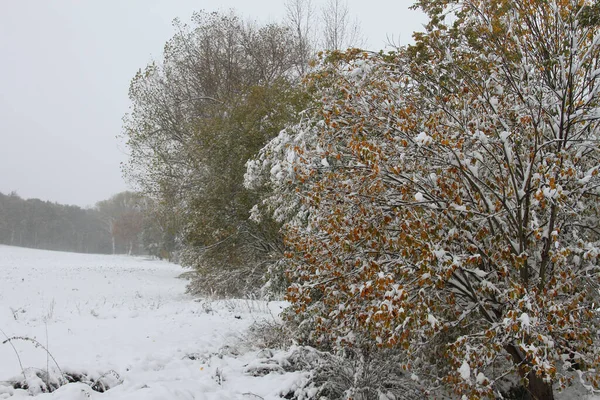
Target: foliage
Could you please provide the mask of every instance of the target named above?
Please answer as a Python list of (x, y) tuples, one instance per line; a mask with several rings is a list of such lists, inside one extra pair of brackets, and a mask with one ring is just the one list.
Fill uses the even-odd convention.
[[(504, 0), (422, 0), (417, 3), (431, 17), (427, 33), (416, 35), (416, 45), (395, 54), (370, 54), (358, 51), (328, 53), (307, 82), (319, 106), (270, 142), (248, 166), (246, 186), (271, 188), (266, 204), (275, 219), (285, 223), (286, 267), (293, 285), (287, 290), (295, 321), (309, 330), (309, 339), (329, 349), (376, 347), (399, 350), (404, 368), (431, 389), (445, 387), (471, 398), (494, 397), (496, 380), (509, 373), (518, 371), (533, 398), (552, 399), (552, 384), (568, 385), (573, 375), (567, 371), (578, 366), (580, 379), (590, 390), (599, 386), (597, 371), (600, 353), (597, 344), (600, 234), (598, 208), (599, 65), (600, 32), (584, 13), (594, 4), (585, 0), (533, 0), (522, 2)], [(452, 15), (453, 24), (444, 24), (445, 15)]]
[(189, 286), (193, 293), (243, 294), (257, 291), (264, 282), (263, 276), (277, 253), (281, 253), (281, 239), (278, 234), (279, 226), (267, 218), (260, 222), (249, 221), (250, 210), (261, 193), (253, 193), (242, 187), (245, 162), (295, 116), (305, 103), (305, 96), (295, 88), (297, 65), (301, 51), (296, 51), (297, 43), (288, 28), (274, 24), (259, 26), (244, 22), (232, 13), (199, 13), (194, 16), (192, 26), (175, 23), (179, 31), (165, 46), (164, 61), (160, 64), (153, 63), (134, 77), (129, 90), (134, 109), (125, 121), (125, 133), (131, 153), (130, 161), (124, 172), (155, 204), (163, 219), (161, 224), (181, 239), (181, 263), (195, 269), (197, 278)]
[(146, 197), (145, 199), (146, 207), (143, 211), (142, 229), (141, 236), (141, 243), (144, 249), (151, 255), (162, 259), (166, 259), (174, 262), (178, 260), (178, 225), (180, 222), (173, 218), (170, 210)]

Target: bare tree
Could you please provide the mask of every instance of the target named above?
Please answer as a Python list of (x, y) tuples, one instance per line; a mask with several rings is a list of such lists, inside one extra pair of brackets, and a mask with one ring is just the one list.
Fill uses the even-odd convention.
[(350, 14), (347, 2), (340, 0), (329, 0), (322, 10), (323, 34), (323, 47), (327, 50), (344, 50), (350, 47), (357, 47), (364, 44), (364, 40), (360, 29), (360, 25), (356, 19), (353, 21), (350, 20)]
[(311, 0), (287, 0), (285, 5), (286, 11), (286, 17), (287, 23), (292, 31), (297, 44), (295, 48), (298, 53), (298, 72), (303, 75), (314, 52), (316, 47), (316, 39), (314, 25), (312, 25), (315, 15), (315, 10)]

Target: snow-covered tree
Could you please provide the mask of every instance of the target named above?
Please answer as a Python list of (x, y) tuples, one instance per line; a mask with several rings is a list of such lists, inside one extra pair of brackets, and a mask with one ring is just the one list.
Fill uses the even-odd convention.
[(597, 369), (600, 359), (598, 340), (600, 226), (598, 200), (600, 195), (599, 150), (600, 31), (592, 13), (596, 5), (586, 0), (422, 0), (417, 3), (431, 17), (427, 32), (416, 36), (416, 44), (393, 55), (374, 55), (355, 51), (328, 54), (308, 82), (320, 107), (305, 114), (303, 122), (281, 132), (248, 166), (246, 186), (270, 186), (273, 194), (263, 202), (285, 224), (286, 265), (292, 284), (287, 293), (296, 319), (310, 329), (309, 338), (327, 347), (375, 345), (396, 348), (405, 355), (405, 368), (428, 388), (447, 387), (471, 399), (495, 395), (498, 378), (517, 372), (534, 399), (553, 399), (553, 385), (567, 386), (574, 377), (592, 391), (600, 385)]

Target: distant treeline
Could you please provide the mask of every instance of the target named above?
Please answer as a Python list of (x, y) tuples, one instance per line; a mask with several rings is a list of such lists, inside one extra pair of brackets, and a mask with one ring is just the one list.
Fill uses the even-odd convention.
[[(88, 253), (111, 254), (144, 254), (149, 252), (146, 248), (153, 248), (147, 236), (143, 234), (144, 226), (148, 232), (154, 231), (151, 218), (146, 218), (147, 200), (131, 192), (123, 192), (98, 203), (94, 208), (86, 209), (71, 205), (65, 205), (37, 199), (23, 199), (14, 192), (7, 195), (0, 192), (0, 244), (19, 246), (40, 249)], [(144, 240), (148, 243), (144, 247)]]

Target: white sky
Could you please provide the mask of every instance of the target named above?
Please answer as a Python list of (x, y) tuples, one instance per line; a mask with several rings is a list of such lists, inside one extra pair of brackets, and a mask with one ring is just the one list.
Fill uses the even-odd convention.
[[(261, 21), (280, 21), (284, 14), (284, 0), (222, 0), (218, 3), (201, 0), (0, 0), (0, 192), (16, 191), (20, 196), (88, 207), (128, 187), (121, 177), (120, 164), (127, 159), (125, 146), (115, 137), (121, 133), (122, 118), (129, 106), (127, 95), (130, 80), (137, 69), (144, 67), (151, 59), (160, 59), (163, 45), (173, 34), (171, 22), (176, 16), (187, 23), (193, 11), (203, 9), (207, 11), (235, 9), (243, 16)], [(368, 39), (368, 47), (375, 50), (384, 47), (387, 36), (400, 38), (399, 44), (409, 43), (413, 30), (421, 30), (426, 17), (408, 9), (413, 0), (348, 0), (350, 9), (360, 22), (363, 33)], [(312, 0), (315, 5), (325, 4), (325, 0)]]

